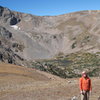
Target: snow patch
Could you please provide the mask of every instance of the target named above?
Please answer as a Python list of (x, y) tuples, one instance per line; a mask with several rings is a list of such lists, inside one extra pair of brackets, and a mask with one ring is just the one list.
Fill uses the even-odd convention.
[(10, 26), (16, 30), (21, 30), (19, 29), (21, 28), (16, 25), (14, 25)]

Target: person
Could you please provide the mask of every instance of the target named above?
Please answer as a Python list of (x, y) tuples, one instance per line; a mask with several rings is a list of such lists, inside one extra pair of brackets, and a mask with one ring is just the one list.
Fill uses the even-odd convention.
[(81, 96), (81, 100), (89, 100), (89, 96), (92, 90), (91, 80), (88, 76), (85, 70), (84, 72), (83, 70), (82, 75), (82, 76), (79, 80), (79, 84)]

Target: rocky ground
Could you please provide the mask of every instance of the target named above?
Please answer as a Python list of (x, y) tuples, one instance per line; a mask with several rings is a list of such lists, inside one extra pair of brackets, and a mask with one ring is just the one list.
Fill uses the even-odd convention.
[[(79, 86), (78, 81), (79, 83), (79, 78), (74, 78), (68, 79), (70, 78), (64, 79), (63, 79), (53, 75), (41, 71), (35, 70), (37, 69), (26, 68), (19, 66), (12, 65), (8, 64), (0, 63), (0, 100), (80, 100)], [(99, 100), (100, 92), (100, 78), (96, 77), (95, 78), (91, 78), (92, 80), (92, 85), (93, 89), (92, 93), (90, 97), (91, 99), (89, 100)], [(72, 99), (75, 98), (77, 99)]]

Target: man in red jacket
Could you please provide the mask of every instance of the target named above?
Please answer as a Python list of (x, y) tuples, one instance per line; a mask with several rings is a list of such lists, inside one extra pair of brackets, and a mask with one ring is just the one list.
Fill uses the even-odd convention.
[(91, 92), (92, 88), (91, 83), (91, 79), (88, 77), (86, 72), (84, 70), (82, 73), (82, 76), (79, 81), (80, 89), (81, 96), (81, 100), (89, 100), (89, 93)]

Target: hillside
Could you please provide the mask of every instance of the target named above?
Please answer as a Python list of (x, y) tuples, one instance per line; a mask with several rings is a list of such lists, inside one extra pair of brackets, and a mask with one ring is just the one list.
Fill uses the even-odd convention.
[(68, 55), (65, 55), (61, 54), (56, 57), (54, 58), (56, 59), (49, 59), (41, 60), (37, 60), (31, 65), (33, 65), (33, 69), (34, 68), (44, 71), (48, 72), (61, 77), (64, 78), (68, 78), (79, 77), (82, 71), (85, 70), (87, 71), (90, 76), (100, 76), (100, 57), (98, 52), (94, 54), (90, 53), (78, 52), (77, 53), (73, 53)]
[[(49, 72), (65, 78), (67, 77), (78, 76), (79, 73), (84, 69), (88, 70), (91, 76), (98, 76), (100, 71), (100, 60), (99, 62), (100, 56), (100, 31), (99, 27), (100, 21), (100, 11), (97, 10), (93, 11), (83, 11), (66, 14), (57, 16), (38, 16), (12, 11), (10, 9), (0, 6), (0, 61), (3, 62), (19, 65), (37, 68), (37, 69)], [(48, 59), (48, 61), (47, 66), (48, 65), (50, 70), (44, 68), (44, 66), (47, 61)], [(95, 73), (93, 74), (90, 73), (93, 72)], [(52, 64), (48, 64), (50, 62)], [(76, 70), (72, 70), (75, 69), (76, 67)], [(98, 70), (96, 73), (95, 72), (97, 70)], [(60, 74), (65, 73), (62, 75)], [(76, 59), (75, 57), (76, 54)], [(79, 60), (78, 58), (79, 55)], [(54, 60), (56, 59), (57, 61)], [(90, 61), (89, 63), (87, 62)]]
[[(80, 100), (78, 83), (78, 79), (72, 78), (74, 79), (62, 79), (53, 75), (43, 72), (36, 70), (37, 69), (26, 68), (19, 66), (8, 64), (0, 63), (0, 100), (56, 100), (71, 100), (74, 96)], [(91, 96), (91, 100), (98, 100), (98, 98), (100, 95), (100, 79), (98, 78), (92, 78), (93, 92)]]
[[(14, 39), (10, 41), (13, 42), (18, 43), (23, 47), (19, 47), (21, 48), (21, 52), (17, 47), (13, 48), (17, 54), (23, 57), (28, 60), (30, 59), (32, 59), (30, 60), (42, 58), (40, 59), (53, 57), (53, 56), (62, 52), (65, 54), (73, 53), (77, 51), (81, 51), (94, 52), (94, 53), (100, 50), (99, 41), (100, 34), (99, 36), (99, 18), (100, 14), (99, 11), (84, 11), (67, 14), (58, 16), (36, 16), (28, 14), (21, 13), (12, 11), (6, 8), (0, 7), (0, 25), (3, 27), (0, 27), (1, 31), (1, 35), (4, 34), (3, 37), (8, 39), (12, 37)], [(7, 32), (5, 35), (5, 31), (7, 31), (12, 34), (11, 36), (7, 38)], [(2, 34), (2, 30), (4, 31)]]

